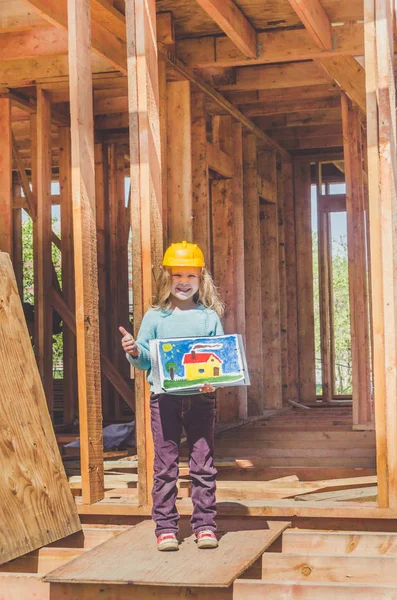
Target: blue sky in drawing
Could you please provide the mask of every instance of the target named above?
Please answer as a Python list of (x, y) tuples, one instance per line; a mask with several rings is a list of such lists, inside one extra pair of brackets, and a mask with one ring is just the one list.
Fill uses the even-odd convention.
[(240, 373), (241, 365), (239, 354), (237, 337), (233, 335), (228, 336), (199, 338), (177, 339), (170, 339), (158, 341), (159, 355), (159, 360), (165, 380), (170, 378), (164, 366), (169, 362), (173, 362), (178, 366), (174, 373), (178, 377), (184, 377), (183, 356), (194, 349), (198, 353), (207, 353), (212, 352), (223, 361), (222, 368), (224, 374)]

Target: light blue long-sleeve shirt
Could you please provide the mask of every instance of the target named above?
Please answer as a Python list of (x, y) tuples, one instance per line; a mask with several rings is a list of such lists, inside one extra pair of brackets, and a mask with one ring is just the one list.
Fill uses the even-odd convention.
[[(136, 359), (127, 353), (127, 357), (131, 364), (135, 367), (142, 370), (147, 370), (147, 379), (153, 392), (153, 380), (151, 374), (151, 367), (149, 345), (150, 340), (157, 339), (163, 339), (181, 337), (204, 337), (224, 335), (223, 327), (216, 312), (199, 304), (196, 309), (185, 310), (150, 309), (145, 314), (142, 321), (136, 341), (139, 349), (139, 355)], [(197, 394), (197, 390), (191, 390), (190, 394)], [(179, 394), (187, 395), (189, 393), (185, 391)]]

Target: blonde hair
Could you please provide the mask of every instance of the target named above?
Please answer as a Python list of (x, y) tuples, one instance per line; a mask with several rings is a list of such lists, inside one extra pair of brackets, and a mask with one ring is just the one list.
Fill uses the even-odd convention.
[[(215, 285), (211, 275), (206, 268), (202, 268), (200, 276), (199, 287), (193, 298), (195, 302), (199, 302), (205, 307), (213, 310), (217, 313), (219, 317), (223, 316), (225, 308), (224, 304), (220, 297), (218, 289)], [(171, 269), (161, 266), (156, 279), (157, 292), (151, 308), (164, 309), (171, 309), (172, 305), (171, 294)]]

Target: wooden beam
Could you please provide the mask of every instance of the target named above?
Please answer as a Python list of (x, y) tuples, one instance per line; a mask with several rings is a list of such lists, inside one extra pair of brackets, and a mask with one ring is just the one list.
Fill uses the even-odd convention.
[[(92, 19), (91, 24), (91, 42), (92, 48), (96, 54), (117, 69), (124, 73), (127, 73), (126, 54), (126, 47), (124, 42), (98, 22)], [(50, 0), (23, 0), (24, 4), (37, 13), (43, 18), (55, 26), (62, 29), (67, 29), (68, 25), (68, 0), (60, 0), (56, 4)]]
[(49, 293), (52, 286), (52, 265), (51, 242), (52, 238), (51, 189), (51, 141), (50, 137), (51, 109), (48, 93), (38, 89), (37, 94), (37, 251), (37, 297), (35, 294), (35, 321), (37, 329), (37, 343), (36, 356), (50, 413), (52, 415), (53, 405), (52, 336), (53, 323), (51, 306), (49, 300)]
[(288, 327), (288, 318), (287, 313), (288, 309), (287, 292), (286, 252), (285, 248), (286, 242), (285, 196), (288, 190), (284, 190), (285, 173), (283, 170), (283, 162), (277, 163), (277, 198), (278, 220), (278, 245), (280, 304), (280, 324), (281, 346), (281, 372), (282, 398), (283, 404), (289, 400), (295, 401), (289, 397), (289, 392), (288, 388), (289, 378), (288, 339), (287, 333)]
[(246, 131), (243, 137), (243, 181), (244, 203), (244, 248), (246, 331), (246, 337), (249, 342), (247, 346), (247, 359), (250, 366), (250, 374), (251, 384), (248, 390), (248, 415), (262, 414), (264, 407), (263, 374), (262, 343), (262, 320), (261, 313), (262, 307), (260, 229), (259, 210), (259, 200), (257, 188), (257, 154), (256, 137)]
[(56, 27), (40, 27), (27, 30), (4, 33), (2, 33), (0, 41), (0, 54), (4, 59), (9, 57), (13, 60), (21, 59), (26, 60), (47, 55), (58, 55), (67, 54), (68, 49), (67, 38), (67, 33)]
[(310, 191), (310, 169), (308, 163), (294, 163), (295, 220), (296, 244), (297, 284), (298, 338), (299, 370), (299, 402), (312, 401), (316, 399), (315, 364), (313, 285), (312, 248), (311, 208)]
[(286, 158), (290, 158), (290, 156), (282, 147), (269, 137), (266, 133), (261, 130), (249, 119), (240, 111), (235, 107), (218, 92), (190, 70), (176, 57), (170, 54), (163, 45), (159, 45), (159, 53), (165, 58), (166, 62), (187, 79), (196, 84), (196, 86), (204, 92), (215, 102), (225, 110), (245, 127), (270, 146), (275, 149)]
[[(131, 218), (133, 254), (134, 327), (137, 334), (143, 315), (152, 300), (152, 271), (153, 257), (158, 261), (163, 239), (161, 220), (153, 223), (152, 212), (161, 206), (161, 164), (159, 130), (159, 112), (158, 71), (155, 6), (154, 0), (145, 2), (128, 0), (126, 7), (128, 66), (128, 84), (130, 128)], [(154, 451), (150, 429), (149, 398), (150, 393), (143, 372), (135, 372), (136, 408), (136, 422), (138, 461), (138, 493), (139, 503), (146, 506), (150, 504), (150, 493), (153, 477), (152, 470)], [(154, 241), (160, 245), (154, 248)], [(150, 88), (151, 96), (147, 95)]]
[(186, 65), (192, 68), (203, 68), (243, 66), (319, 59), (335, 55), (362, 55), (364, 50), (364, 27), (362, 23), (345, 23), (338, 25), (332, 26), (331, 30), (334, 41), (334, 49), (325, 51), (319, 47), (306, 29), (281, 29), (269, 30), (257, 33), (257, 53), (255, 58), (248, 58), (236, 48), (235, 44), (227, 37), (217, 35), (178, 40), (176, 44), (176, 54)]
[(206, 128), (205, 96), (201, 90), (192, 89), (191, 98), (191, 129), (192, 163), (193, 231), (193, 239), (202, 249), (208, 265), (211, 265), (210, 214), (210, 202), (208, 172), (208, 146)]
[(258, 156), (258, 171), (260, 175), (270, 181), (275, 191), (275, 202), (269, 203), (261, 201), (259, 210), (261, 245), (261, 266), (262, 306), (261, 311), (262, 319), (263, 384), (264, 394), (264, 408), (269, 409), (282, 409), (281, 349), (280, 308), (279, 252), (278, 226), (277, 185), (276, 156), (274, 152), (260, 152)]
[(104, 487), (102, 432), (101, 378), (99, 339), (98, 287), (95, 203), (94, 146), (92, 83), (90, 35), (90, 0), (68, 0), (70, 86), (72, 181), (75, 276), (77, 354), (78, 378), (81, 470), (83, 481), (83, 504), (93, 504), (104, 497)]
[(222, 29), (237, 48), (248, 58), (255, 58), (257, 53), (257, 45), (256, 32), (235, 3), (231, 0), (224, 0), (221, 4), (215, 0), (197, 0), (197, 2), (218, 25)]
[(13, 252), (13, 238), (12, 215), (12, 147), (11, 114), (11, 101), (7, 98), (0, 98), (0, 134), (2, 142), (2, 147), (0, 155), (0, 212), (1, 216), (0, 223), (0, 250), (9, 253), (12, 258)]
[[(69, 127), (60, 127), (59, 131), (60, 141), (60, 151), (59, 174), (61, 218), (62, 260), (62, 293), (66, 303), (74, 313), (75, 307), (74, 269), (73, 226), (72, 203), (71, 139)], [(72, 425), (78, 412), (77, 403), (77, 364), (76, 341), (75, 337), (69, 328), (63, 328), (64, 390), (64, 422)]]
[(350, 316), (352, 352), (353, 421), (353, 425), (370, 423), (373, 418), (371, 406), (370, 373), (370, 364), (369, 313), (367, 279), (366, 234), (363, 179), (362, 174), (363, 159), (362, 152), (361, 127), (358, 110), (352, 109), (351, 105), (345, 94), (342, 94), (342, 107), (344, 146), (344, 154), (346, 181), (346, 200), (348, 244)]
[(295, 222), (295, 208), (293, 184), (293, 171), (292, 164), (287, 161), (282, 161), (284, 199), (285, 237), (286, 284), (287, 306), (287, 329), (288, 351), (288, 399), (296, 401), (299, 399), (299, 368), (298, 345), (297, 284), (297, 256)]
[(357, 61), (353, 56), (336, 56), (331, 58), (325, 58), (318, 61), (331, 78), (335, 80), (338, 85), (344, 90), (351, 100), (357, 104), (361, 110), (365, 113), (366, 109), (365, 82), (365, 70)]
[(319, 0), (289, 0), (290, 5), (295, 11), (299, 17), (309, 34), (318, 46), (323, 50), (327, 50), (329, 51), (333, 49), (332, 30), (330, 21)]
[(185, 240), (192, 241), (192, 165), (191, 136), (191, 113), (190, 82), (186, 81), (168, 82), (167, 105), (168, 123), (167, 138), (168, 150), (167, 154), (168, 176), (167, 196), (168, 200), (168, 241), (172, 242)]
[(35, 220), (36, 218), (36, 208), (37, 201), (33, 194), (31, 189), (29, 183), (24, 165), (21, 158), (16, 141), (14, 135), (11, 136), (13, 157), (16, 162), (19, 175), (21, 181), (21, 185), (24, 193), (25, 198), (26, 206), (32, 219)]
[(233, 162), (232, 157), (215, 145), (213, 143), (207, 142), (206, 146), (206, 150), (208, 167), (209, 168), (225, 178), (232, 178), (233, 174)]

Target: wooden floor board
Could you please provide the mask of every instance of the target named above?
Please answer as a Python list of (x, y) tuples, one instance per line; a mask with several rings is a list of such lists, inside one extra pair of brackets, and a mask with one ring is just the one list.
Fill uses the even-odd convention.
[(219, 548), (211, 552), (199, 552), (194, 537), (185, 529), (181, 533), (180, 550), (172, 555), (172, 561), (165, 555), (158, 552), (155, 543), (154, 526), (152, 522), (145, 521), (86, 553), (77, 559), (47, 575), (45, 581), (56, 583), (106, 584), (110, 585), (131, 583), (135, 585), (211, 587), (227, 587), (258, 558), (273, 541), (288, 527), (290, 523), (268, 522), (268, 529), (238, 529), (238, 522), (232, 532), (229, 524), (226, 530), (219, 526)]
[(304, 531), (293, 529), (288, 529), (283, 533), (282, 540), (282, 552), (292, 554), (312, 554), (368, 556), (373, 556), (384, 555), (397, 557), (397, 533), (351, 532), (336, 531), (326, 532)]
[(306, 582), (284, 581), (236, 580), (233, 586), (233, 600), (335, 600), (336, 597), (340, 600), (397, 600), (397, 590), (394, 585), (387, 585), (383, 584), (373, 585), (351, 584)]

